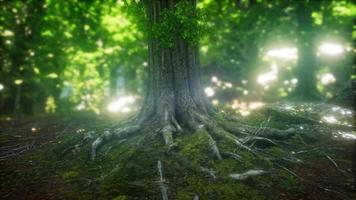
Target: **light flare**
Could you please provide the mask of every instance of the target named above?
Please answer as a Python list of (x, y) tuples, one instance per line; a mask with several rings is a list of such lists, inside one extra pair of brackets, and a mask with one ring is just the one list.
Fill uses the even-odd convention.
[(206, 87), (204, 91), (206, 95), (206, 96), (211, 97), (215, 95), (215, 93), (214, 89), (210, 87)]
[(336, 80), (336, 79), (333, 74), (329, 73), (325, 73), (324, 75), (323, 73), (320, 77), (320, 80), (321, 84), (326, 85), (328, 85), (335, 82)]
[(135, 103), (137, 99), (136, 97), (131, 95), (126, 95), (128, 96), (124, 96), (120, 97), (116, 100), (110, 103), (107, 108), (109, 112), (118, 112), (127, 113), (132, 111), (132, 107), (131, 106)]
[(272, 70), (264, 74), (259, 75), (257, 79), (257, 81), (260, 85), (264, 85), (265, 86), (270, 83), (276, 80), (278, 75), (278, 69), (276, 65), (272, 65), (271, 69)]
[(282, 48), (278, 49), (272, 49), (268, 51), (267, 51), (266, 55), (271, 58), (276, 58), (286, 60), (294, 60), (298, 58), (298, 53), (297, 48)]
[(335, 117), (336, 116), (329, 115), (327, 116), (325, 116), (321, 119), (324, 121), (331, 124), (335, 124), (339, 122), (338, 121)]
[(318, 49), (319, 49), (319, 52), (326, 55), (335, 56), (342, 54), (344, 51), (344, 49), (342, 45), (335, 43), (326, 42), (322, 44), (321, 44)]

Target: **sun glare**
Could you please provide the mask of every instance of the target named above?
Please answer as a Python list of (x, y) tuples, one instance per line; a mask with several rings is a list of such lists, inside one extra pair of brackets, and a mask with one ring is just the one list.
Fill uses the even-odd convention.
[(296, 48), (282, 48), (278, 49), (272, 49), (268, 51), (267, 51), (266, 55), (271, 58), (275, 58), (287, 60), (294, 60), (298, 58), (298, 53)]
[(116, 112), (127, 113), (132, 111), (132, 105), (136, 102), (137, 98), (131, 95), (129, 95), (127, 96), (119, 97), (118, 99), (110, 103), (107, 108), (109, 112)]
[(278, 73), (278, 69), (276, 65), (272, 65), (271, 69), (272, 70), (264, 74), (262, 74), (258, 76), (257, 81), (260, 85), (265, 85), (270, 83), (276, 80), (277, 78)]
[(335, 82), (336, 80), (336, 79), (333, 74), (329, 73), (325, 73), (327, 74), (322, 74), (320, 77), (321, 84), (326, 85), (328, 85)]
[(336, 43), (332, 43), (326, 42), (322, 44), (319, 47), (319, 52), (322, 54), (333, 56), (336, 56), (342, 54), (344, 51), (344, 49), (342, 45)]
[(210, 97), (214, 96), (215, 92), (213, 88), (209, 87), (206, 87), (204, 91), (207, 96)]

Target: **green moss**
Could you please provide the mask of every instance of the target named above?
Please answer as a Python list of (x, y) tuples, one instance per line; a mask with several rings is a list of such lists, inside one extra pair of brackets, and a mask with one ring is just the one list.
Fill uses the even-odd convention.
[(204, 179), (201, 179), (196, 177), (188, 178), (189, 185), (183, 188), (179, 188), (177, 195), (177, 199), (180, 200), (192, 199), (196, 195), (200, 196), (201, 199), (219, 199), (223, 200), (248, 199), (250, 200), (257, 199), (261, 200), (265, 198), (262, 196), (254, 189), (241, 183), (239, 183), (232, 181), (226, 181), (223, 183), (213, 182), (209, 182)]
[(291, 193), (295, 195), (298, 195), (303, 194), (304, 190), (304, 186), (301, 184), (297, 178), (293, 176), (288, 174), (289, 175), (284, 175), (282, 179), (279, 184), (282, 189)]
[(116, 197), (112, 200), (127, 200), (126, 196), (120, 196), (122, 195)]
[(70, 179), (74, 178), (78, 176), (78, 172), (74, 171), (67, 171), (69, 172), (65, 172), (62, 176), (63, 179)]
[(182, 139), (180, 145), (182, 145), (181, 152), (183, 156), (186, 156), (192, 159), (196, 159), (202, 157), (202, 155), (206, 155), (207, 152), (209, 152), (209, 139), (206, 131), (201, 130), (196, 133), (192, 134), (191, 134)]

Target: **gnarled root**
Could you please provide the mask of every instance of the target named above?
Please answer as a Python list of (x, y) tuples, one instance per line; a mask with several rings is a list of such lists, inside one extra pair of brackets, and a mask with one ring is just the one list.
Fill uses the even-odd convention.
[(96, 156), (96, 153), (98, 149), (103, 143), (109, 141), (113, 139), (121, 139), (126, 138), (131, 134), (139, 131), (141, 127), (140, 125), (131, 125), (133, 126), (129, 126), (112, 130), (107, 130), (99, 137), (92, 143), (91, 154), (91, 159), (94, 160)]

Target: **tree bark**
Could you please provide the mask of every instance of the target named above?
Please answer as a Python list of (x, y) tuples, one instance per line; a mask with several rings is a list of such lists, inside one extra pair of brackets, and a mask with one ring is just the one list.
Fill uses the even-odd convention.
[[(170, 32), (174, 44), (170, 47), (164, 47), (159, 38), (156, 38), (150, 33), (148, 37), (148, 72), (149, 76), (147, 82), (148, 88), (143, 107), (142, 107), (139, 118), (140, 122), (145, 122), (154, 120), (162, 125), (178, 123), (187, 128), (194, 130), (199, 126), (199, 121), (196, 116), (208, 115), (212, 110), (207, 101), (206, 97), (204, 96), (200, 81), (199, 62), (199, 54), (198, 45), (185, 40), (176, 32)], [(150, 28), (156, 24), (161, 22), (162, 18), (162, 11), (174, 9), (179, 0), (156, 0), (146, 2), (146, 10)], [(196, 4), (195, 0), (189, 0), (189, 5), (195, 8)]]

